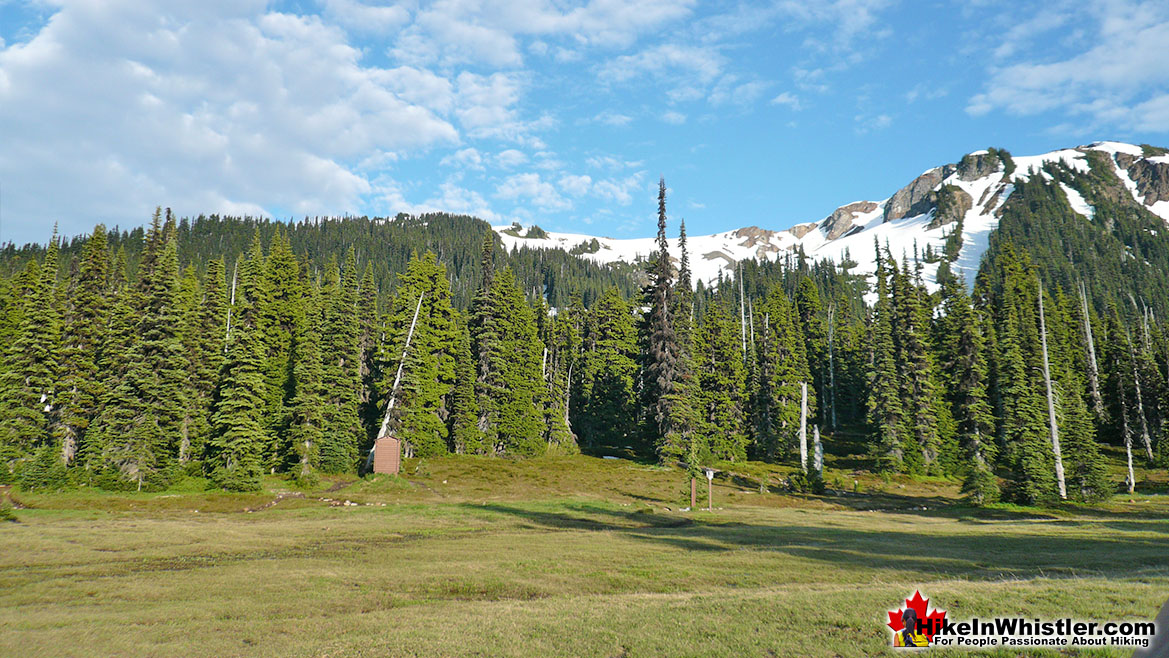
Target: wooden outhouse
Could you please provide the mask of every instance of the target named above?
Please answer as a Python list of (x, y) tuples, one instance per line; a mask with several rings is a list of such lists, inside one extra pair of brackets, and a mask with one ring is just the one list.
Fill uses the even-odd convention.
[(377, 439), (375, 443), (373, 473), (398, 474), (400, 469), (401, 453), (401, 440), (391, 436), (382, 436)]

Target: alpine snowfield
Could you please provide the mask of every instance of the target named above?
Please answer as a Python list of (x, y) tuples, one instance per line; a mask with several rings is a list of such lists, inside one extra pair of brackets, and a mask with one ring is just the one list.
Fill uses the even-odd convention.
[[(961, 226), (961, 246), (950, 267), (972, 284), (992, 232), (997, 228), (1002, 206), (1015, 190), (1015, 183), (1037, 175), (1052, 179), (1043, 167), (1056, 162), (1076, 172), (1089, 171), (1087, 152), (1099, 151), (1108, 155), (1116, 174), (1133, 197), (1158, 216), (1169, 221), (1169, 201), (1150, 188), (1169, 180), (1169, 155), (1146, 156), (1140, 146), (1106, 141), (1034, 156), (1013, 157), (1014, 170), (1008, 175), (1005, 160), (987, 151), (972, 152), (957, 165), (949, 164), (928, 170), (888, 198), (878, 201), (858, 201), (842, 206), (823, 219), (782, 230), (770, 230), (752, 226), (711, 235), (689, 236), (687, 244), (694, 280), (712, 284), (724, 273), (730, 273), (739, 261), (751, 258), (773, 260), (802, 250), (811, 260), (854, 261), (853, 273), (872, 274), (875, 268), (874, 243), (887, 247), (896, 259), (923, 258), (927, 250), (940, 255), (952, 233)], [(590, 235), (536, 231), (514, 225), (494, 227), (508, 249), (519, 248), (571, 250), (599, 263), (637, 263), (655, 250), (654, 238), (618, 239)], [(970, 206), (939, 219), (937, 197), (946, 185), (959, 189)], [(1076, 189), (1060, 184), (1073, 211), (1091, 220), (1095, 211)], [(937, 262), (923, 264), (923, 276), (930, 289), (936, 289)], [(681, 257), (678, 238), (669, 239), (669, 247), (675, 259)], [(1130, 172), (1141, 168), (1154, 173), (1138, 182)]]

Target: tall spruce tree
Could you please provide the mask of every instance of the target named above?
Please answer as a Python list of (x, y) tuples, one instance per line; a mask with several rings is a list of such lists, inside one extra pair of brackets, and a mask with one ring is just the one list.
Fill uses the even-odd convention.
[(484, 271), (484, 279), (493, 281), (488, 289), (478, 295), (472, 311), (471, 334), (473, 349), (480, 359), (476, 390), (482, 408), (479, 425), (488, 453), (530, 456), (545, 453), (546, 443), (542, 440), (543, 410), (540, 401), (542, 348), (539, 343), (534, 315), (516, 284), (514, 273), (507, 268), (492, 277)]
[(356, 257), (352, 246), (348, 251), (343, 269), (339, 273), (335, 259), (326, 265), (322, 295), (325, 308), (322, 353), (324, 361), (324, 380), (330, 393), (325, 409), (326, 433), (321, 445), (321, 469), (327, 473), (351, 472), (357, 463), (359, 446), (365, 434), (359, 415), (361, 391), (360, 348), (359, 344), (360, 326), (356, 310), (357, 288)]
[(244, 286), (237, 293), (233, 317), (237, 318), (232, 330), (223, 364), (212, 417), (214, 433), (209, 442), (206, 469), (213, 482), (223, 489), (242, 491), (259, 489), (264, 468), (266, 448), (273, 442), (264, 425), (266, 385), (264, 379), (265, 349), (264, 336), (255, 323), (256, 313), (245, 291), (252, 288)]
[[(401, 279), (385, 323), (386, 337), (382, 368), (383, 378), (378, 387), (380, 406), (385, 409), (392, 394), (396, 400), (389, 430), (407, 444), (407, 453), (422, 457), (442, 455), (454, 447), (450, 432), (450, 416), (454, 406), (459, 343), (461, 336), (458, 315), (451, 305), (451, 294), (446, 268), (438, 262), (433, 251), (412, 259)], [(400, 364), (402, 377), (397, 391), (391, 390)], [(413, 323), (414, 334), (408, 334)], [(408, 351), (405, 343), (410, 337)]]
[(320, 467), (320, 448), (326, 429), (324, 410), (329, 392), (325, 385), (323, 373), (323, 362), (320, 351), (322, 318), (320, 293), (317, 286), (310, 283), (305, 289), (306, 298), (303, 305), (304, 317), (299, 326), (293, 350), (293, 377), (295, 389), (291, 402), (291, 416), (289, 430), (289, 437), (295, 460), (292, 466), (292, 472), (299, 483), (311, 487), (318, 479), (317, 472)]
[(666, 190), (664, 179), (659, 181), (657, 251), (648, 266), (649, 284), (644, 292), (649, 310), (643, 319), (642, 340), (644, 346), (641, 382), (643, 425), (647, 443), (653, 447), (661, 461), (668, 462), (682, 458), (686, 451), (684, 432), (686, 428), (679, 426), (679, 416), (672, 407), (676, 399), (676, 384), (680, 367), (680, 347), (673, 323), (673, 270), (666, 237)]
[(988, 400), (987, 383), (988, 373), (981, 322), (962, 283), (954, 279), (942, 285), (943, 311), (938, 321), (937, 339), (939, 372), (944, 373), (946, 394), (956, 423), (957, 438), (966, 462), (963, 490), (975, 504), (991, 503), (999, 500), (1000, 490), (992, 469), (998, 453), (994, 440), (995, 427), (992, 408)]
[[(779, 286), (772, 286), (764, 304), (754, 310), (756, 315), (763, 317), (757, 340), (758, 362), (753, 424), (756, 456), (763, 459), (774, 460), (790, 454), (797, 447), (801, 419), (802, 385), (811, 382), (804, 341), (795, 307)], [(815, 392), (809, 389), (808, 408), (812, 414), (816, 407)]]
[(869, 373), (868, 422), (872, 433), (871, 444), (879, 469), (885, 472), (901, 472), (906, 461), (906, 449), (903, 438), (903, 428), (906, 413), (902, 403), (897, 349), (894, 340), (894, 308), (889, 289), (889, 274), (885, 262), (877, 246), (875, 279), (877, 290), (877, 297), (870, 324), (871, 368)]
[(57, 289), (59, 240), (55, 229), (41, 266), (30, 271), (28, 278), (37, 281), (25, 295), (15, 341), (7, 346), (5, 357), (7, 368), (0, 386), (0, 450), (8, 472), (3, 476), (9, 480), (22, 461), (50, 442), (49, 425), (57, 404), (61, 326)]
[(697, 336), (695, 370), (697, 374), (699, 391), (698, 398), (699, 422), (698, 433), (704, 440), (706, 452), (717, 460), (742, 461), (746, 459), (748, 439), (746, 429), (746, 382), (739, 330), (722, 303), (709, 307)]
[(636, 386), (638, 373), (636, 332), (633, 320), (633, 309), (616, 288), (610, 288), (602, 296), (586, 319), (582, 349), (581, 364), (576, 376), (578, 390), (571, 401), (574, 409), (573, 424), (580, 436), (581, 443), (591, 449), (606, 446), (618, 448), (634, 445), (637, 440), (636, 431), (637, 407)]
[(73, 462), (84, 440), (84, 435), (98, 412), (104, 389), (98, 366), (101, 360), (102, 341), (106, 330), (109, 300), (107, 282), (109, 260), (105, 225), (98, 224), (85, 242), (76, 283), (67, 312), (61, 354), (62, 364), (60, 412), (54, 433), (61, 446), (63, 462), (68, 465)]

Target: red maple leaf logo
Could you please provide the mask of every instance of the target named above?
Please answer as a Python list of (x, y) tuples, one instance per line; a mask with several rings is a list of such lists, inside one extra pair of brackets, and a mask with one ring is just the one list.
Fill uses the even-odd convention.
[[(946, 611), (935, 609), (927, 614), (929, 599), (924, 599), (919, 591), (915, 591), (913, 598), (904, 600), (907, 608), (911, 608), (916, 612), (918, 620), (922, 622), (922, 632), (928, 640), (932, 641), (936, 630), (941, 629), (941, 622), (946, 618)], [(905, 629), (902, 617), (905, 608), (900, 608), (896, 611), (888, 611), (889, 620), (888, 625), (895, 633)]]

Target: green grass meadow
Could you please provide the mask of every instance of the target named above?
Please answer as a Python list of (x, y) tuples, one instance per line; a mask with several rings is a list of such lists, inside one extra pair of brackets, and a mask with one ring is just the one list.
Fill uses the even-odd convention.
[[(1119, 495), (1104, 505), (1043, 510), (1001, 505), (979, 511), (958, 501), (958, 483), (944, 480), (883, 479), (844, 468), (829, 470), (824, 497), (780, 492), (787, 468), (763, 464), (727, 465), (713, 485), (714, 511), (681, 511), (689, 492), (683, 472), (630, 461), (579, 456), (515, 461), (465, 457), (407, 461), (402, 477), (339, 478), (307, 492), (273, 476), (264, 491), (247, 495), (205, 492), (199, 480), (165, 493), (4, 492), (19, 504), (15, 522), (0, 523), (0, 655), (293, 656), (831, 656), (892, 655), (885, 614), (917, 589), (956, 619), (1001, 615), (1150, 620), (1169, 595), (1169, 501), (1162, 472), (1144, 472), (1141, 495)], [(1054, 655), (1130, 655), (1132, 650), (1107, 649)], [(976, 655), (969, 651), (929, 650), (939, 655)]]

